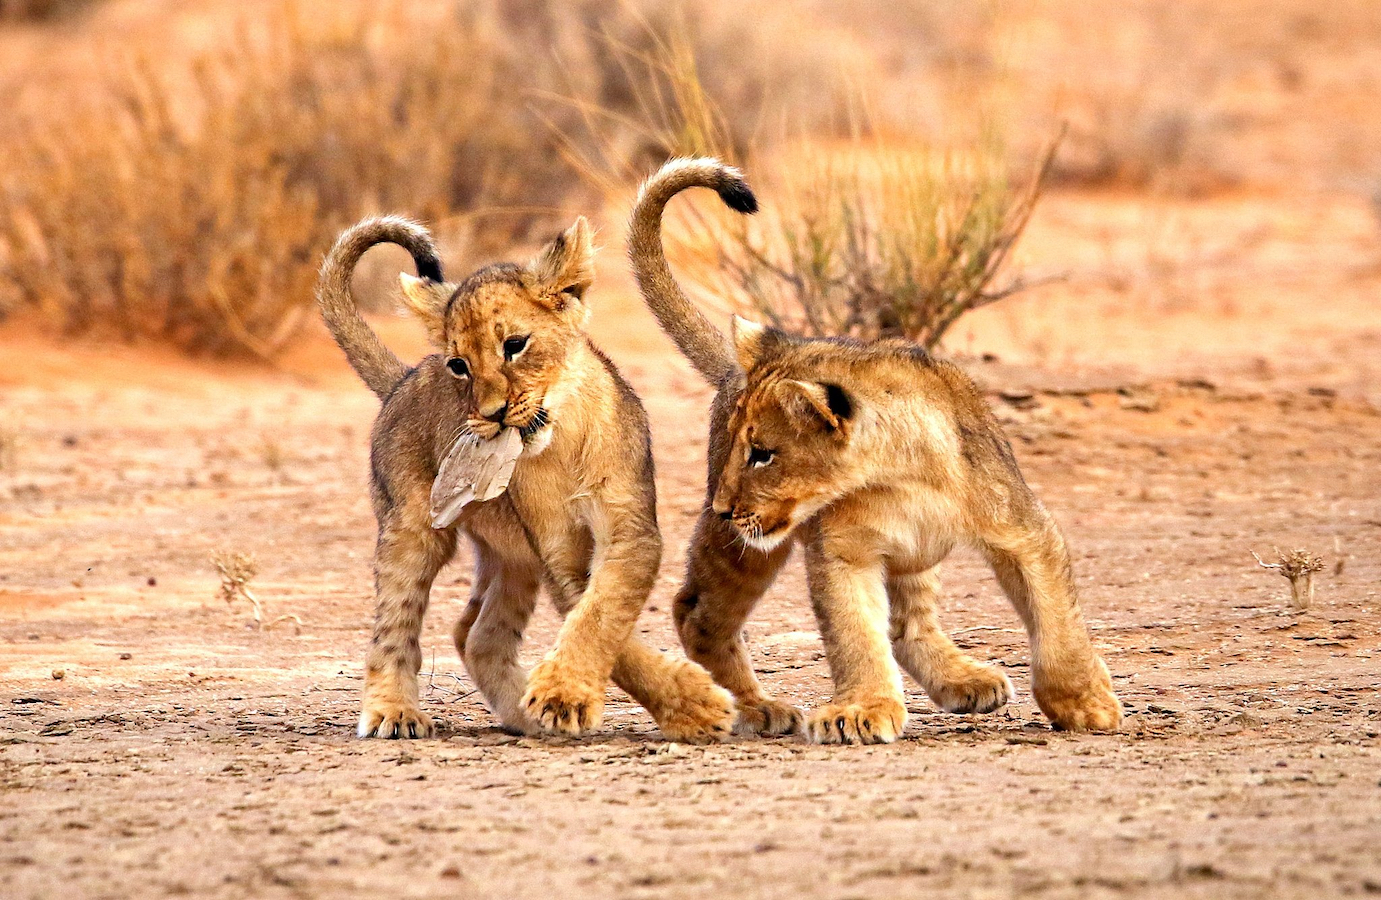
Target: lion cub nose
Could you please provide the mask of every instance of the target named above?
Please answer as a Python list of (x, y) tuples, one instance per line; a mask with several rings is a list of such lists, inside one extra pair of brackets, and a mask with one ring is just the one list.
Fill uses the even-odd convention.
[(486, 419), (497, 424), (503, 424), (505, 418), (507, 413), (507, 402), (494, 409), (488, 411), (481, 409), (480, 412), (481, 416)]
[(733, 508), (726, 508), (721, 510), (716, 510), (718, 517), (726, 521), (730, 521), (733, 517)]

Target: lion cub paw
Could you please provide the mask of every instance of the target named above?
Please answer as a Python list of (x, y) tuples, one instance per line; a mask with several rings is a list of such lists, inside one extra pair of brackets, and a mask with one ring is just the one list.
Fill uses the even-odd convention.
[(591, 685), (585, 679), (577, 677), (552, 660), (544, 660), (530, 673), (526, 693), (521, 702), (521, 706), (527, 717), (545, 732), (572, 735), (579, 735), (598, 728), (601, 723), (604, 704), (603, 684)]
[(928, 694), (937, 707), (946, 712), (962, 714), (971, 713), (988, 713), (1003, 707), (1015, 693), (1011, 683), (1005, 674), (994, 666), (976, 664), (966, 668), (943, 683), (927, 686)]
[(1123, 713), (1120, 702), (1113, 691), (1109, 674), (1103, 660), (1097, 660), (1097, 668), (1093, 675), (1076, 680), (1063, 680), (1045, 675), (1036, 679), (1033, 685), (1033, 695), (1038, 705), (1057, 729), (1071, 731), (1115, 731), (1120, 727)]
[(373, 697), (366, 698), (357, 729), (358, 736), (362, 738), (372, 737), (389, 739), (430, 737), (434, 730), (432, 719), (414, 703), (402, 700)]
[(660, 731), (669, 740), (690, 743), (704, 743), (729, 737), (734, 719), (735, 707), (732, 695), (715, 684), (706, 671), (691, 663), (679, 665), (674, 678), (674, 686), (664, 704), (655, 715)]
[(764, 698), (754, 703), (739, 705), (737, 719), (734, 726), (734, 733), (742, 735), (760, 735), (775, 736), (802, 733), (804, 729), (804, 717), (800, 710), (786, 703), (770, 698)]
[(813, 713), (808, 719), (806, 729), (809, 739), (815, 743), (869, 744), (893, 742), (901, 735), (906, 719), (905, 705), (893, 698), (879, 698), (860, 702), (832, 703)]

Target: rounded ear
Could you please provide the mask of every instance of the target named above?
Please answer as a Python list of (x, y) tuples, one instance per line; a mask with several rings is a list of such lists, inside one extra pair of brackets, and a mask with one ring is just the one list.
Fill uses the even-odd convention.
[(539, 301), (549, 304), (558, 311), (562, 311), (571, 300), (580, 301), (594, 280), (594, 259), (593, 230), (584, 216), (580, 216), (566, 231), (559, 235), (528, 264), (528, 272), (531, 286)]
[(444, 316), (447, 304), (455, 289), (455, 285), (417, 277), (402, 271), (399, 276), (403, 300), (406, 307), (422, 321), (433, 341), (439, 345), (444, 337)]
[(846, 432), (851, 424), (855, 411), (853, 401), (839, 385), (795, 380), (785, 380), (777, 383), (778, 398), (788, 412), (794, 417), (822, 424), (831, 431)]

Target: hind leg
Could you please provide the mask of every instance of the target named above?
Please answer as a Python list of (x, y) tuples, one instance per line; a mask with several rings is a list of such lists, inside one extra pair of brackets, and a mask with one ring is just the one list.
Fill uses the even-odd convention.
[(804, 717), (795, 707), (766, 695), (754, 672), (743, 632), (744, 623), (790, 554), (789, 542), (768, 554), (742, 544), (728, 525), (707, 508), (702, 513), (691, 542), (686, 580), (673, 602), (673, 613), (679, 637), (690, 659), (707, 669), (715, 681), (734, 694), (738, 709), (735, 731), (747, 734), (783, 734), (800, 732)]
[(940, 626), (936, 613), (940, 584), (937, 568), (923, 571), (897, 571), (889, 568), (887, 586), (890, 602), (890, 636), (894, 654), (899, 664), (920, 683), (936, 706), (950, 713), (987, 713), (999, 708), (1010, 700), (1013, 690), (1008, 677), (994, 666), (977, 661), (958, 648)]
[(438, 571), (454, 553), (455, 532), (431, 530), (426, 504), (401, 502), (381, 514), (375, 560), (376, 604), (373, 633), (367, 655), (364, 698), (358, 729), (359, 737), (405, 738), (430, 736), (433, 726), (430, 718), (420, 708), (417, 677), (421, 663), (420, 634), (432, 584)]
[(1093, 647), (1077, 599), (1068, 552), (1061, 534), (1047, 512), (1035, 501), (1019, 520), (992, 527), (984, 537), (984, 550), (1002, 586), (1026, 626), (1032, 647), (1032, 690), (1035, 701), (1056, 727), (1076, 731), (1113, 731), (1121, 724), (1122, 708), (1112, 689), (1108, 669)]
[(461, 655), (470, 676), (505, 729), (519, 733), (528, 733), (535, 730), (533, 723), (523, 712), (520, 702), (526, 687), (527, 673), (519, 663), (518, 656), (523, 634), (536, 603), (539, 585), (534, 572), (504, 569), (490, 580), (474, 623), (466, 636)]
[(526, 734), (536, 729), (520, 707), (528, 675), (517, 660), (523, 634), (537, 602), (540, 565), (528, 548), (520, 530), (513, 528), (509, 534), (502, 527), (505, 523), (497, 516), (487, 516), (485, 520), (467, 522), (467, 531), (473, 540), (476, 558), (475, 582), (471, 598), (453, 630), (454, 642), (467, 671), (489, 707), (507, 730)]

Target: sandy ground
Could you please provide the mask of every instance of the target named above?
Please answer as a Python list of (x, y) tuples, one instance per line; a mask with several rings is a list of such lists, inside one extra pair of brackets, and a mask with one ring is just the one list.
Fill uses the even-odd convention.
[[(976, 556), (961, 554), (946, 565), (946, 622), (964, 646), (1007, 667), (1019, 689), (1016, 701), (993, 716), (942, 715), (908, 682), (911, 724), (896, 746), (817, 748), (794, 739), (742, 740), (703, 749), (663, 743), (646, 714), (612, 689), (604, 729), (586, 741), (518, 739), (500, 733), (462, 672), (446, 634), (468, 591), (465, 559), (442, 573), (424, 635), (426, 708), (444, 723), (439, 740), (370, 743), (353, 738), (369, 614), (373, 523), (366, 496), (365, 438), (376, 404), (325, 340), (312, 337), (276, 370), (186, 360), (146, 348), (46, 341), (11, 327), (0, 345), (0, 889), (4, 897), (316, 896), (735, 897), (1311, 897), (1381, 893), (1381, 703), (1376, 696), (1381, 618), (1381, 444), (1377, 271), (1361, 251), (1375, 238), (1364, 208), (1328, 202), (1302, 209), (1230, 197), (1204, 211), (1061, 194), (1044, 206), (1024, 252), (1029, 267), (1076, 267), (1071, 279), (962, 326), (952, 343), (988, 387), (1029, 479), (1068, 532), (1087, 616), (1130, 715), (1118, 735), (1076, 736), (1052, 732), (1029, 698), (1025, 634)], [(668, 610), (703, 487), (703, 425), (708, 396), (616, 280), (597, 295), (597, 331), (652, 411), (667, 561), (640, 628), (657, 644), (674, 648)], [(828, 678), (797, 560), (748, 626), (756, 664), (770, 688), (809, 707), (828, 698)], [(220, 549), (254, 553), (267, 614), (303, 620), (255, 631), (248, 607), (221, 602), (208, 556)], [(1274, 547), (1309, 547), (1328, 558), (1312, 612), (1288, 614), (1285, 582), (1251, 560)], [(544, 609), (528, 636), (529, 662), (551, 644), (557, 619)], [(393, 322), (389, 340), (415, 351), (417, 335)]]

